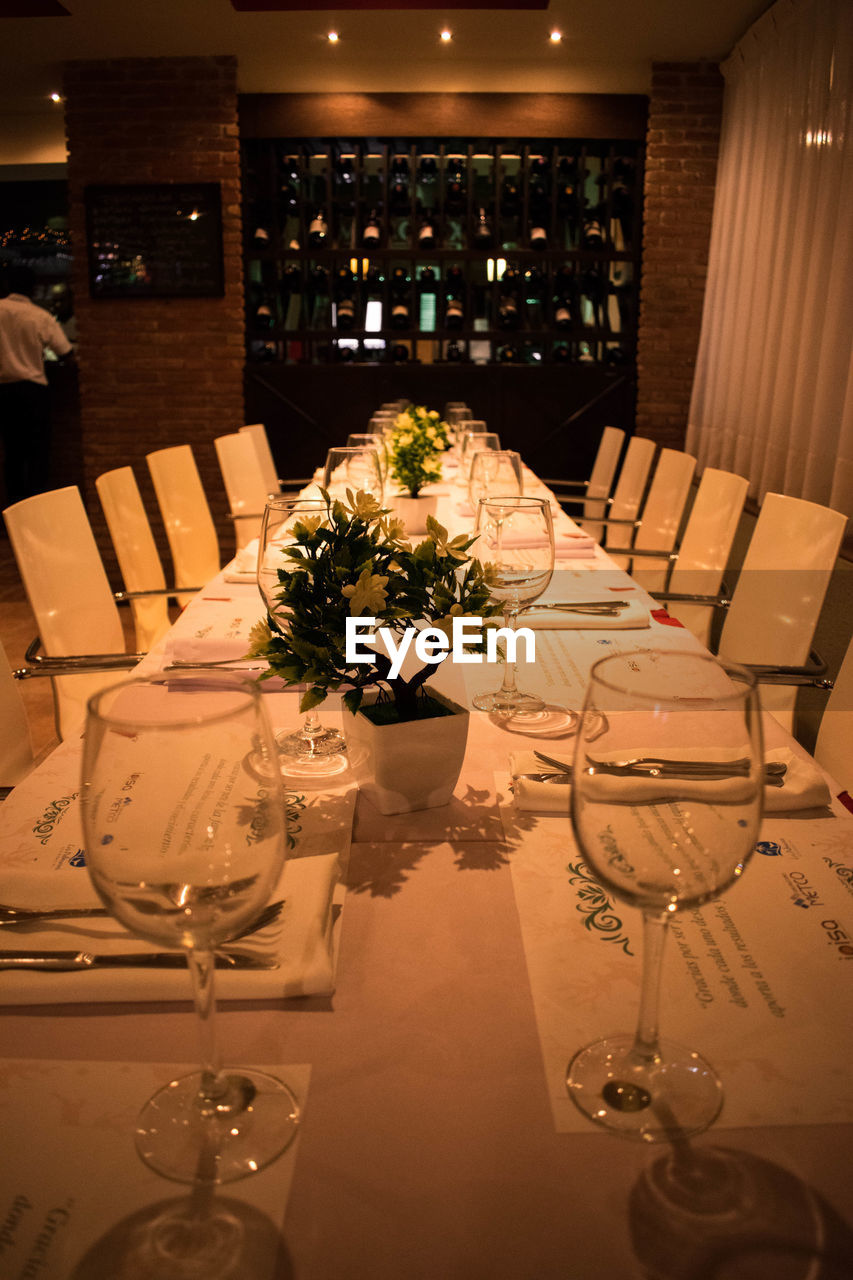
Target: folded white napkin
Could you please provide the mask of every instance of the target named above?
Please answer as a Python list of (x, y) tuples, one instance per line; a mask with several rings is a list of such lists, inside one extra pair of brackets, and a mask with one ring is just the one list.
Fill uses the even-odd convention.
[[(266, 929), (234, 945), (250, 953), (277, 958), (277, 968), (217, 972), (217, 991), (222, 999), (267, 999), (329, 993), (334, 989), (333, 900), (343, 900), (339, 882), (350, 839), (356, 787), (346, 786), (310, 794), (291, 793), (291, 833), (296, 842), (270, 900), (286, 900), (280, 918)], [(4, 820), (9, 816), (8, 834), (0, 838), (0, 861), (6, 902), (29, 907), (99, 905), (85, 869), (77, 801), (72, 800), (38, 845), (31, 842), (26, 863), (20, 857), (21, 842), (33, 826), (33, 813), (43, 821), (45, 802), (37, 770), (11, 794), (4, 807)], [(0, 971), (0, 1005), (86, 1002), (190, 1000), (190, 979), (183, 967), (172, 969), (122, 967), (81, 972)], [(121, 952), (161, 950), (131, 937), (111, 917), (64, 920), (0, 930), (0, 955), (3, 950)], [(58, 775), (49, 781), (51, 795), (67, 792)], [(75, 752), (62, 754), (79, 769), (79, 742)]]
[[(167, 641), (164, 652), (165, 665), (175, 661), (227, 661), (240, 659), (246, 656), (249, 645), (248, 638), (241, 636), (224, 638), (214, 634), (209, 636), (189, 636), (173, 635)], [(247, 658), (247, 664), (258, 661)]]
[[(817, 765), (786, 748), (774, 748), (765, 752), (765, 762), (782, 761), (787, 767), (783, 785), (779, 787), (768, 785), (764, 787), (764, 812), (781, 812), (827, 806), (830, 802), (830, 792), (822, 773)], [(510, 753), (509, 757), (516, 806), (522, 809), (544, 812), (568, 812), (570, 786), (569, 782), (541, 782), (518, 776), (524, 774), (549, 772), (549, 766), (544, 764), (531, 752)], [(598, 779), (604, 794), (618, 790), (621, 799), (648, 802), (656, 792), (664, 795), (666, 789), (659, 779), (638, 777), (629, 779), (600, 775)], [(743, 789), (743, 779), (717, 780), (720, 802), (733, 801)], [(678, 779), (679, 796), (687, 796), (696, 784)], [(546, 753), (570, 766), (573, 759), (551, 750)], [(639, 756), (657, 753), (638, 749), (624, 754)], [(625, 782), (632, 783), (632, 792), (626, 792)], [(702, 792), (707, 794), (707, 784), (700, 784)]]
[(539, 630), (554, 629), (590, 630), (595, 629), (645, 629), (650, 627), (650, 611), (638, 600), (632, 600), (614, 616), (575, 613), (568, 611), (538, 608), (534, 605), (530, 609), (519, 614), (519, 625), (529, 626)]

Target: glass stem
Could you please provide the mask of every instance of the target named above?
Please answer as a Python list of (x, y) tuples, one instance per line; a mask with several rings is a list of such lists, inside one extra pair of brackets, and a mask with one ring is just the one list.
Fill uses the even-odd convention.
[(314, 738), (322, 732), (322, 728), (319, 717), (319, 713), (314, 709), (305, 713), (305, 717), (303, 723), (303, 734), (310, 738)]
[(203, 1113), (211, 1116), (216, 1114), (216, 1105), (228, 1089), (228, 1079), (222, 1073), (215, 1028), (215, 957), (213, 951), (202, 951), (190, 948), (186, 951), (191, 978), (194, 1003), (199, 1025), (200, 1039), (200, 1055), (202, 1082), (200, 1099)]
[[(505, 656), (503, 677), (500, 694), (513, 694), (517, 692), (516, 675), (516, 664), (508, 658), (508, 645), (505, 650)], [(519, 609), (504, 609), (504, 627), (509, 628), (515, 628), (518, 610)]]
[(659, 1033), (658, 1029), (659, 1007), (663, 955), (668, 931), (669, 917), (665, 912), (643, 911), (643, 958), (640, 1006), (637, 1026), (631, 1054), (639, 1062), (645, 1065), (659, 1060)]

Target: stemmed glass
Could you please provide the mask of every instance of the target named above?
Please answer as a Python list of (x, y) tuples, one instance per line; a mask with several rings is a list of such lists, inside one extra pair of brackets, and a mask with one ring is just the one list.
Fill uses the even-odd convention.
[(367, 447), (335, 447), (328, 450), (324, 471), (323, 486), (329, 492), (343, 493), (348, 487), (354, 491), (362, 490), (374, 496), (381, 504), (383, 496), (383, 486), (381, 468), (377, 446), (375, 442)]
[[(214, 1033), (216, 948), (241, 932), (264, 909), (279, 878), (285, 859), (285, 806), (272, 731), (256, 684), (233, 673), (172, 672), (123, 682), (103, 690), (89, 701), (82, 762), (81, 811), (88, 871), (96, 891), (111, 914), (134, 935), (157, 945), (186, 951), (201, 1036), (201, 1070), (165, 1085), (145, 1105), (136, 1121), (136, 1145), (142, 1160), (161, 1175), (182, 1183), (228, 1183), (248, 1176), (270, 1164), (294, 1139), (300, 1110), (291, 1089), (272, 1075), (245, 1068), (222, 1070)], [(248, 763), (253, 757), (266, 765), (262, 784)]]
[[(519, 610), (537, 598), (549, 584), (554, 569), (555, 549), (552, 516), (549, 500), (509, 494), (490, 497), (478, 502), (474, 535), (478, 538), (477, 556), (486, 568), (487, 580), (492, 597), (503, 605), (505, 628), (514, 628)], [(545, 709), (544, 699), (517, 689), (515, 664), (507, 652), (502, 685), (498, 691), (476, 695), (472, 701), (477, 709), (509, 715), (536, 714)]]
[(388, 463), (388, 457), (383, 437), (374, 433), (352, 433), (347, 437), (346, 448), (369, 448), (376, 450), (383, 490), (386, 484)]
[(457, 481), (461, 486), (467, 489), (469, 483), (472, 458), (475, 452), (486, 450), (500, 450), (501, 446), (498, 434), (479, 428), (475, 431), (467, 430), (462, 435), (459, 456), (459, 475)]
[(494, 494), (521, 494), (523, 489), (523, 479), (521, 459), (519, 453), (509, 450), (498, 450), (486, 449), (475, 451), (471, 459), (469, 486), (469, 495), (471, 507), (476, 511), (479, 500)]
[(578, 735), (571, 788), (571, 815), (576, 840), (591, 871), (614, 896), (641, 908), (643, 915), (643, 975), (638, 1025), (634, 1035), (613, 1035), (582, 1048), (568, 1065), (567, 1086), (572, 1100), (589, 1119), (613, 1132), (652, 1143), (702, 1133), (716, 1118), (722, 1105), (722, 1087), (714, 1068), (693, 1051), (658, 1036), (658, 1010), (662, 959), (668, 924), (676, 911), (695, 909), (728, 889), (742, 875), (758, 835), (763, 795), (761, 719), (753, 674), (705, 654), (646, 650), (610, 655), (593, 665)]
[[(327, 520), (327, 504), (323, 498), (271, 498), (266, 504), (259, 536), (257, 579), (260, 593), (266, 607), (271, 625), (280, 628), (286, 624), (278, 597), (281, 585), (280, 573), (286, 574), (290, 565), (284, 553), (294, 540), (294, 526), (301, 520)], [(276, 739), (280, 753), (303, 764), (319, 764), (330, 757), (340, 757), (347, 747), (342, 732), (322, 724), (316, 708), (305, 713), (301, 727), (296, 732), (276, 734)]]

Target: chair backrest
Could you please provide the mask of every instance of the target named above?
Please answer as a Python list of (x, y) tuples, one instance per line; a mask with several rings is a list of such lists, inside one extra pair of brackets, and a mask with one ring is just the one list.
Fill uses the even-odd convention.
[[(632, 521), (636, 520), (643, 500), (656, 448), (655, 441), (635, 436), (629, 441), (607, 518)], [(635, 530), (629, 525), (606, 527), (605, 544), (608, 549), (631, 546)], [(628, 562), (621, 562), (623, 566)]]
[(263, 481), (267, 495), (277, 495), (280, 491), (281, 486), (278, 471), (271, 449), (265, 425), (261, 424), (251, 424), (240, 427), (240, 432), (249, 436), (253, 441), (263, 477)]
[[(633, 546), (638, 549), (672, 550), (678, 537), (696, 465), (696, 459), (687, 453), (665, 448), (661, 451), (643, 508), (641, 525), (634, 537)], [(635, 559), (631, 572), (633, 578), (648, 591), (661, 591), (665, 586), (670, 564), (669, 559), (657, 560), (650, 557)]]
[(259, 535), (262, 517), (268, 494), (254, 442), (251, 436), (245, 433), (235, 432), (215, 439), (214, 443), (234, 524), (236, 545), (238, 551)]
[[(583, 511), (585, 522), (606, 514), (605, 500), (610, 496), (614, 478), (625, 438), (625, 432), (621, 429), (607, 425), (603, 430), (595, 460), (586, 487), (585, 495), (587, 500), (584, 504)], [(604, 526), (585, 523), (585, 531), (597, 540), (601, 538)]]
[[(121, 620), (78, 488), (72, 486), (29, 497), (6, 509), (3, 513), (18, 567), (36, 623), (44, 652), (51, 656), (118, 653), (127, 652)], [(120, 676), (108, 672), (55, 677), (53, 683), (57, 730), (63, 739), (83, 725), (87, 698)]]
[[(128, 592), (164, 590), (167, 584), (151, 527), (132, 468), (125, 466), (104, 473), (97, 478), (95, 483), (121, 572), (125, 588)], [(170, 627), (168, 599), (164, 594), (130, 601), (135, 627), (137, 651), (146, 652), (166, 634)]]
[(815, 760), (846, 790), (853, 793), (853, 639), (851, 639), (823, 713), (818, 729), (814, 752)]
[[(674, 592), (714, 596), (719, 592), (748, 491), (748, 480), (736, 474), (706, 467), (703, 472), (678, 551), (678, 555), (667, 588)], [(694, 603), (676, 602), (669, 609), (704, 645), (709, 646), (714, 615), (713, 607)]]
[[(218, 538), (191, 447), (186, 444), (160, 449), (146, 455), (171, 552), (176, 587), (199, 588), (217, 574), (221, 566)], [(193, 596), (184, 594), (178, 598), (181, 604), (187, 604)]]
[[(719, 655), (736, 662), (791, 666), (806, 663), (830, 578), (837, 559), (847, 519), (841, 512), (800, 499), (768, 492), (763, 501), (721, 632)], [(796, 688), (763, 684), (760, 691), (763, 706), (772, 712), (788, 731), (792, 733)]]
[(29, 724), (25, 705), (1, 641), (0, 644), (0, 788), (13, 787), (27, 775), (35, 763)]

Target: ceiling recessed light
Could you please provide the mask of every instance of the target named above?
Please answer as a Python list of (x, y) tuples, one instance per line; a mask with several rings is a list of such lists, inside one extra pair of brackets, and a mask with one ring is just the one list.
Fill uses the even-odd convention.
[(445, 28), (440, 31), (440, 37), (441, 41), (446, 43), (452, 41), (452, 33), (449, 29)]
[(339, 39), (339, 35), (337, 31), (328, 31), (328, 41), (331, 43), (336, 43)]
[(561, 42), (562, 38), (562, 33), (558, 30), (554, 29), (556, 30), (552, 30), (549, 37), (551, 42), (556, 44)]
[(60, 93), (53, 91), (49, 96), (50, 100), (55, 103), (59, 103), (62, 102), (62, 97)]

